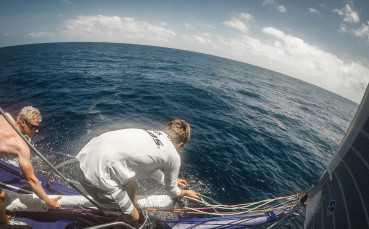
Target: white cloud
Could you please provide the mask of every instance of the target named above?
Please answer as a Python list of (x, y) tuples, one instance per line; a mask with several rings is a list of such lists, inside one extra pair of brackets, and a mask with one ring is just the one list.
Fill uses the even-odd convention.
[(228, 38), (221, 38), (208, 34), (206, 38), (202, 37), (205, 40), (197, 39), (200, 44), (208, 44), (218, 49), (209, 49), (207, 53), (234, 59), (266, 68), (289, 75), (319, 86), (355, 101), (359, 102), (369, 81), (369, 68), (362, 63), (347, 59), (343, 59), (320, 48), (313, 45), (309, 44), (300, 38), (286, 34), (282, 31), (272, 27), (265, 27), (262, 31), (270, 38), (267, 40), (262, 40), (243, 33), (236, 37)]
[(367, 24), (362, 24), (361, 27), (360, 27), (354, 31), (355, 35), (361, 37), (366, 38), (368, 41), (369, 43), (369, 21), (367, 21)]
[(28, 35), (34, 38), (39, 38), (52, 37), (53, 35), (52, 33), (44, 32), (36, 32), (34, 33), (29, 33)]
[(335, 9), (334, 12), (343, 17), (343, 21), (340, 25), (339, 31), (343, 32), (348, 33), (355, 36), (366, 39), (367, 42), (369, 42), (369, 22), (368, 20), (366, 24), (364, 23), (363, 23), (359, 26), (360, 19), (358, 13), (352, 9), (352, 7), (348, 4), (346, 4), (344, 8), (340, 9)]
[(231, 18), (233, 19), (224, 22), (224, 24), (230, 27), (231, 27), (235, 28), (243, 32), (247, 32), (248, 30), (247, 26), (242, 20), (235, 18)]
[(208, 24), (201, 24), (203, 23), (195, 24), (189, 24), (188, 23), (184, 24), (185, 28), (188, 29), (198, 28), (201, 27), (201, 29), (206, 29), (206, 30), (210, 29), (211, 30), (215, 29), (215, 26)]
[(200, 35), (183, 35), (182, 37), (183, 39), (188, 41), (189, 42), (197, 42), (203, 45), (211, 45), (213, 44), (212, 40), (207, 38), (209, 35), (210, 34), (204, 33)]
[(282, 13), (286, 13), (287, 12), (287, 8), (286, 10), (285, 6), (281, 5), (279, 7), (278, 5), (278, 10)]
[(273, 8), (276, 7), (278, 11), (282, 13), (286, 13), (287, 11), (286, 7), (282, 5), (277, 5), (277, 3), (273, 0), (263, 0), (263, 3), (261, 3), (265, 6), (272, 6)]
[(267, 27), (263, 29), (263, 31), (276, 39), (265, 46), (264, 49), (268, 52), (263, 54), (277, 64), (279, 63), (284, 72), (309, 82), (315, 84), (339, 94), (342, 94), (341, 89), (349, 90), (362, 93), (369, 81), (369, 68), (358, 62), (342, 59), (315, 46), (311, 45), (296, 37), (288, 35), (277, 29), (271, 27)]
[(320, 14), (318, 10), (313, 8), (310, 8), (308, 9), (310, 13), (315, 14)]
[(194, 27), (190, 24), (185, 24), (185, 26), (184, 24), (185, 28), (192, 28)]
[(264, 0), (263, 3), (264, 6), (269, 5), (273, 5), (274, 4), (274, 0)]
[(247, 22), (253, 20), (253, 16), (247, 13), (242, 13), (237, 16), (238, 17), (233, 17), (232, 19), (228, 20), (223, 23), (224, 24), (230, 27), (238, 29), (240, 31), (245, 33), (248, 32), (249, 29), (248, 28)]
[(342, 23), (340, 25), (339, 31), (344, 32), (345, 32), (349, 33), (349, 29), (347, 28), (348, 26), (346, 24)]
[(248, 21), (250, 21), (254, 19), (252, 15), (248, 13), (241, 13), (240, 16), (240, 18), (244, 19)]
[(208, 24), (198, 24), (202, 27), (208, 29), (215, 29), (215, 26)]
[(93, 16), (80, 15), (75, 19), (64, 21), (65, 33), (71, 36), (82, 37), (86, 40), (90, 38), (96, 41), (123, 42), (140, 39), (156, 41), (166, 41), (176, 36), (176, 33), (166, 28), (167, 24), (165, 23), (153, 24), (143, 21), (139, 21), (134, 18), (129, 17), (107, 16), (99, 15)]
[(356, 23), (360, 22), (360, 20), (359, 16), (357, 12), (353, 10), (349, 4), (346, 4), (344, 8), (340, 9), (335, 9), (334, 12), (336, 12), (336, 13), (344, 18), (343, 21), (345, 22), (352, 23)]

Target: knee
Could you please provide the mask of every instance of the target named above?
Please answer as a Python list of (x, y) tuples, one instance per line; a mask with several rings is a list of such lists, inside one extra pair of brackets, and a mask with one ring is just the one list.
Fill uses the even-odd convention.
[(4, 199), (5, 197), (5, 192), (3, 190), (0, 194), (0, 198)]

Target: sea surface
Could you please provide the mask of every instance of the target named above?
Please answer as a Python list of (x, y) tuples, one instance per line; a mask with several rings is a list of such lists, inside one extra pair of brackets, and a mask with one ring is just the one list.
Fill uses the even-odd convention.
[[(358, 104), (315, 86), (279, 73), (244, 63), (218, 57), (193, 52), (157, 47), (137, 45), (108, 43), (49, 43), (0, 48), (0, 108), (16, 117), (23, 106), (32, 105), (41, 111), (43, 120), (40, 130), (33, 140), (37, 148), (55, 165), (74, 157), (91, 138), (108, 131), (125, 128), (164, 129), (167, 122), (176, 117), (187, 120), (191, 126), (191, 139), (184, 149), (180, 151), (182, 162), (180, 176), (189, 182), (190, 188), (225, 204), (238, 204), (291, 195), (310, 187), (319, 177), (343, 138), (357, 109)], [(46, 176), (51, 170), (33, 153), (32, 162), (38, 175)], [(303, 228), (303, 216), (284, 221), (274, 228)], [(61, 170), (69, 177), (74, 178), (76, 169), (72, 164)], [(144, 185), (140, 189), (141, 193), (160, 192)]]

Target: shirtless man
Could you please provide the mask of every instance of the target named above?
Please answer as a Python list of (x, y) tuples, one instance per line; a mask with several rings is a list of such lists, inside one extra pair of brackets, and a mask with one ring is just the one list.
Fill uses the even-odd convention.
[(104, 212), (108, 215), (117, 212), (121, 215), (116, 220), (123, 221), (137, 228), (139, 227), (139, 216), (136, 204), (137, 179), (151, 176), (164, 185), (167, 192), (171, 197), (176, 198), (180, 196), (188, 196), (193, 198), (200, 199), (193, 190), (182, 190), (188, 185), (185, 180), (178, 179), (178, 175), (180, 167), (180, 156), (177, 151), (178, 147), (183, 147), (188, 141), (190, 137), (190, 126), (183, 120), (175, 119), (168, 123), (165, 131), (134, 129), (125, 129), (108, 132), (94, 138), (81, 150), (77, 156), (80, 163), (80, 175), (79, 179), (82, 185), (89, 194), (97, 201)]
[[(8, 154), (17, 156), (19, 161), (19, 165), (28, 183), (36, 195), (52, 208), (58, 208), (62, 207), (58, 204), (58, 200), (62, 198), (60, 197), (50, 199), (45, 192), (40, 182), (35, 175), (30, 159), (30, 149), (26, 142), (22, 139), (5, 119), (1, 114), (0, 116), (0, 154)], [(7, 116), (26, 138), (32, 138), (34, 134), (38, 132), (39, 126), (42, 120), (41, 115), (38, 109), (29, 106), (23, 108), (19, 114), (16, 122), (9, 113), (6, 113)], [(3, 190), (0, 194), (0, 196), (4, 196)]]

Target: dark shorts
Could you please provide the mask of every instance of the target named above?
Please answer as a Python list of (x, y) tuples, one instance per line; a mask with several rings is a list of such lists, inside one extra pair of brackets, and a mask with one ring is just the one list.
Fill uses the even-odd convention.
[(0, 195), (2, 192), (2, 188), (0, 186)]

